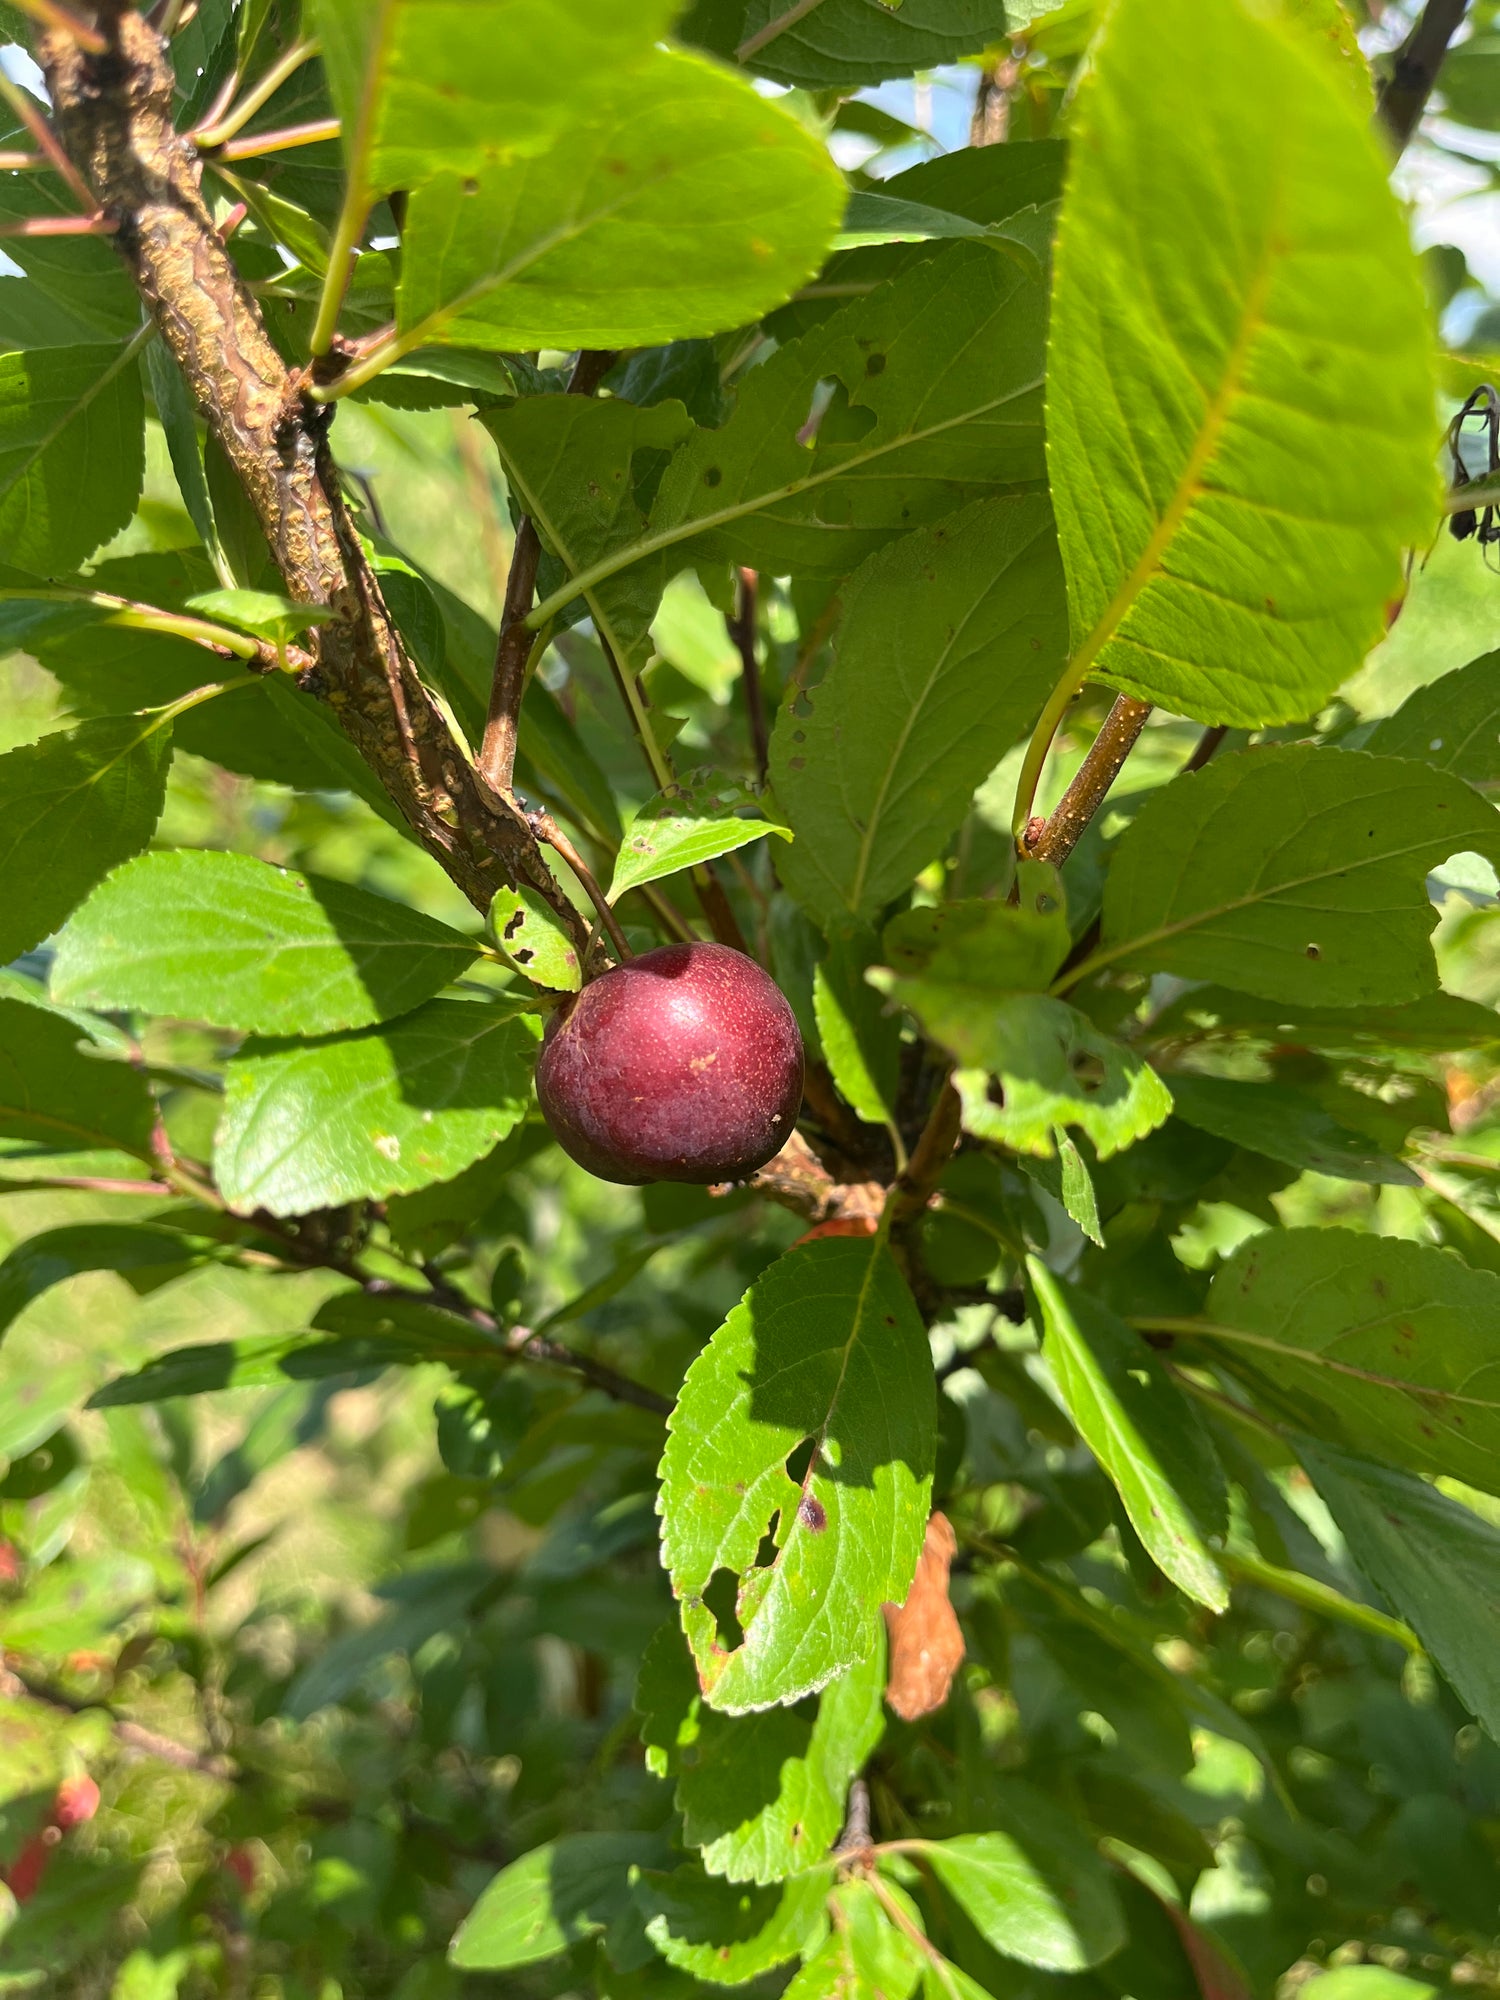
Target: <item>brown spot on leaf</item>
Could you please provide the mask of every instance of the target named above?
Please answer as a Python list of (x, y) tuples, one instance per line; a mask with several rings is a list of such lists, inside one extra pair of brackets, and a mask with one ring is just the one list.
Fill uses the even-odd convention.
[(802, 1524), (811, 1532), (820, 1533), (827, 1529), (827, 1516), (824, 1507), (814, 1496), (808, 1494), (803, 1496), (798, 1508), (798, 1517)]

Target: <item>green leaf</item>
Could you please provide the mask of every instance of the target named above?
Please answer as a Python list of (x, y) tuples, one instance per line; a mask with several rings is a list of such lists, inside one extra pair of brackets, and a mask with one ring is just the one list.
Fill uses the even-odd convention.
[(0, 543), (9, 562), (46, 576), (69, 572), (130, 521), (144, 478), (144, 401), (133, 343), (123, 346), (76, 346), (0, 355)]
[(1439, 1989), (1427, 1983), (1410, 1980), (1380, 1965), (1344, 1966), (1332, 1972), (1317, 1974), (1307, 1983), (1306, 1990), (1310, 2000), (1440, 2000)]
[[(348, 1632), (321, 1653), (296, 1677), (282, 1704), (282, 1713), (294, 1721), (304, 1720), (319, 1709), (340, 1701), (357, 1687), (371, 1668), (394, 1653), (412, 1653), (438, 1632), (466, 1626), (473, 1618), (474, 1600), (493, 1582), (493, 1570), (483, 1563), (461, 1562), (420, 1570), (408, 1576), (395, 1576), (379, 1587), (376, 1595), (392, 1600), (392, 1608), (367, 1625)], [(273, 1411), (280, 1398), (263, 1408)]]
[[(935, 1444), (935, 1403), (928, 1346), (920, 1317), (886, 1249), (873, 1241), (822, 1239), (780, 1259), (758, 1280), (689, 1369), (671, 1419), (662, 1469), (663, 1554), (705, 1692), (714, 1706), (732, 1713), (796, 1699), (869, 1655), (881, 1604), (903, 1602), (914, 1574), (929, 1511)], [(721, 1569), (736, 1580), (741, 1644), (725, 1647), (704, 1594)], [(769, 1532), (776, 1546), (769, 1567), (757, 1562), (762, 1540)]]
[[(6, 260), (23, 268), (27, 279), (4, 278), (0, 319), (5, 345), (20, 347), (67, 347), (129, 338), (141, 324), (141, 300), (112, 241), (91, 237), (9, 236)], [(78, 215), (76, 199), (61, 178), (49, 172), (7, 173), (0, 181), (0, 224)], [(7, 106), (0, 106), (0, 149), (30, 151), (35, 143)], [(0, 41), (29, 41), (25, 26), (19, 34), (0, 33)]]
[[(895, 990), (937, 1040), (959, 1060), (952, 1079), (962, 1101), (964, 1129), (1016, 1151), (1050, 1158), (1055, 1128), (1077, 1126), (1089, 1136), (1101, 1160), (1123, 1149), (1165, 1121), (1172, 1108), (1171, 1093), (1159, 1076), (1134, 1052), (1095, 1029), (1085, 1016), (1061, 1001), (1035, 994), (986, 996), (979, 987), (940, 986), (930, 981), (901, 981)], [(988, 1087), (993, 1076), (1004, 1100), (996, 1102)]]
[(860, 87), (953, 63), (1007, 38), (1007, 9), (1001, 0), (904, 0), (896, 7), (884, 0), (824, 0), (812, 10), (789, 8), (786, 0), (750, 0), (733, 11), (734, 40), (716, 36), (707, 44), (726, 56), (747, 42), (755, 42), (775, 23), (786, 23), (744, 58), (749, 66), (777, 82), (809, 89)]
[(1124, 1918), (1109, 1871), (1070, 1818), (1044, 1796), (1011, 1779), (1003, 1829), (946, 1840), (904, 1843), (928, 1862), (945, 1889), (962, 1906), (988, 1943), (1004, 1956), (1059, 1972), (1078, 1971), (1108, 1958), (1125, 1940)]
[(835, 931), (814, 972), (813, 1004), (823, 1056), (842, 1096), (866, 1123), (894, 1125), (900, 1076), (901, 1043), (898, 1017), (863, 976), (876, 951), (873, 934), (865, 927)]
[(185, 507), (202, 543), (219, 566), (224, 564), (207, 484), (196, 414), (181, 369), (163, 340), (150, 341), (143, 356), (152, 399), (165, 437), (177, 484)]
[(1329, 1055), (1367, 1057), (1377, 1053), (1405, 1064), (1414, 1056), (1490, 1048), (1500, 1037), (1500, 1014), (1478, 1003), (1439, 991), (1396, 1007), (1348, 1009), (1282, 1005), (1219, 987), (1196, 987), (1155, 1018), (1152, 1032), (1170, 1040), (1190, 1029), (1197, 1039), (1234, 1042), (1242, 1036), (1269, 1044), (1292, 1043)]
[(869, 920), (942, 850), (970, 807), (971, 795), (1040, 707), (1064, 660), (1068, 632), (1061, 574), (1049, 509), (1041, 498), (1024, 497), (983, 502), (877, 551), (846, 584), (835, 662), (820, 685), (792, 699), (776, 718), (770, 769), (776, 799), (798, 839), (794, 851), (778, 860), (783, 882), (817, 920), (848, 914)]
[(1114, 962), (1220, 982), (1277, 1002), (1347, 1007), (1398, 1003), (1437, 991), (1437, 973), (1429, 938), (1437, 918), (1424, 889), (1426, 873), (1457, 851), (1494, 852), (1500, 825), (1493, 810), (1458, 780), (1403, 760), (1286, 744), (1223, 758), (1153, 794), (1118, 843), (1104, 894), (1102, 947), (1074, 977)]
[(23, 1310), (46, 1290), (80, 1273), (109, 1270), (160, 1279), (193, 1268), (211, 1248), (207, 1240), (187, 1236), (175, 1230), (153, 1225), (97, 1222), (62, 1226), (24, 1239), (0, 1262), (0, 1339)]
[(828, 1868), (815, 1870), (775, 1887), (738, 1886), (686, 1865), (667, 1874), (644, 1870), (634, 1884), (634, 1896), (646, 1923), (647, 1935), (667, 1962), (714, 1985), (738, 1985), (817, 1945), (826, 1929), (825, 1900), (833, 1872)]
[(478, 955), (474, 942), (406, 906), (326, 878), (279, 869), (238, 853), (185, 850), (147, 854), (113, 873), (74, 916), (61, 939), (52, 972), (52, 991), (62, 1001), (119, 1010), (134, 1009), (261, 1034), (318, 1034), (371, 1024), (410, 1011), (462, 974)]
[(498, 949), (523, 976), (544, 988), (559, 991), (579, 991), (583, 980), (575, 944), (551, 908), (534, 890), (501, 888), (491, 902), (487, 925)]
[[(1042, 481), (1041, 387), (1044, 369), (1045, 298), (1034, 260), (1017, 252), (1014, 260), (984, 245), (949, 245), (781, 349), (745, 377), (733, 414), (719, 430), (696, 429), (663, 474), (647, 532), (586, 562), (579, 583), (563, 584), (533, 615), (551, 615), (580, 593), (595, 601), (600, 583), (635, 564), (649, 571), (666, 550), (741, 563), (775, 574), (846, 575), (883, 543), (974, 500)], [(801, 442), (814, 415), (820, 418), (810, 444)], [(832, 383), (832, 401), (825, 406), (821, 385)]]
[(337, 614), (328, 607), (298, 603), (268, 590), (229, 588), (205, 592), (188, 599), (186, 608), (280, 646), (309, 629), (331, 621)]
[(1483, 790), (1500, 786), (1500, 653), (1491, 652), (1413, 692), (1395, 713), (1380, 722), (1363, 746), (1373, 754), (1414, 759), (1437, 770), (1446, 771)]
[[(829, 1899), (835, 1922), (828, 1938), (785, 1990), (784, 2000), (908, 2000), (926, 1962), (917, 1946), (890, 1921), (871, 1882), (856, 1877), (835, 1887)], [(898, 1893), (885, 1883), (886, 1894)]]
[(1140, 1336), (1095, 1300), (1066, 1286), (1033, 1255), (1026, 1262), (1044, 1325), (1043, 1353), (1079, 1433), (1118, 1490), (1131, 1521), (1152, 1559), (1186, 1594), (1219, 1613), (1228, 1607), (1229, 1595), (1222, 1572), (1208, 1545), (1211, 1537), (1223, 1538), (1227, 1528), (1227, 1489), (1213, 1444), (1197, 1413)]
[(707, 1706), (679, 1626), (674, 1621), (657, 1632), (642, 1661), (636, 1696), (650, 1768), (659, 1776), (676, 1778), (675, 1805), (683, 1817), (683, 1837), (709, 1873), (737, 1881), (772, 1882), (796, 1873), (826, 1856), (843, 1824), (849, 1783), (860, 1771), (883, 1731), (884, 1647), (876, 1644), (868, 1659), (822, 1689), (812, 1716), (806, 1703), (738, 1717), (722, 1714)]
[(1079, 109), (1056, 257), (1047, 414), (1049, 458), (1073, 615), (1075, 686), (1089, 671), (1130, 693), (1208, 722), (1252, 726), (1308, 716), (1358, 664), (1383, 628), (1383, 608), (1400, 583), (1402, 550), (1431, 533), (1434, 435), (1428, 311), (1403, 212), (1387, 186), (1389, 162), (1369, 119), (1321, 51), (1242, 0), (1121, 0), (1100, 35)]
[(155, 1105), (142, 1075), (124, 1063), (91, 1057), (79, 1051), (80, 1030), (59, 1016), (13, 998), (0, 996), (0, 1137), (24, 1139), (56, 1152), (114, 1147), (150, 1162)]
[(1062, 1125), (1053, 1130), (1056, 1158), (1044, 1158), (1032, 1155), (1022, 1156), (1020, 1163), (1027, 1175), (1058, 1201), (1087, 1237), (1102, 1249), (1105, 1245), (1096, 1192), (1088, 1167), (1077, 1145)]
[(689, 55), (657, 51), (649, 62), (622, 75), (609, 98), (595, 98), (543, 156), (480, 168), (441, 171), (413, 192), (404, 229), (396, 326), (405, 349), (424, 343), (502, 349), (632, 347), (731, 330), (781, 303), (816, 271), (839, 222), (843, 182), (818, 139), (743, 82)]
[(1295, 1439), (1299, 1457), (1341, 1532), (1355, 1564), (1417, 1634), (1466, 1707), (1494, 1738), (1500, 1739), (1500, 1678), (1495, 1670), (1500, 1651), (1500, 1530), (1416, 1477), (1318, 1441)]
[(10, 1652), (56, 1656), (96, 1647), (117, 1632), (124, 1620), (155, 1597), (155, 1579), (151, 1564), (137, 1554), (107, 1553), (52, 1565), (31, 1581), (24, 1597), (0, 1608), (0, 1642)]
[(1417, 1243), (1334, 1228), (1274, 1230), (1244, 1243), (1216, 1275), (1204, 1310), (1227, 1365), (1299, 1424), (1345, 1448), (1374, 1452), (1416, 1472), (1454, 1476), (1488, 1491), (1500, 1491), (1500, 1276), (1469, 1268), (1458, 1256)]
[(420, 0), (310, 0), (313, 29), (320, 36), (328, 84), (341, 121), (351, 188), (366, 196), (418, 185), (439, 170), (471, 174), (496, 161), (524, 157), (542, 148), (625, 69), (647, 56), (675, 10), (666, 0), (644, 0), (625, 9), (606, 0), (476, 0), (420, 5)]
[(629, 1871), (640, 1862), (654, 1858), (659, 1844), (652, 1836), (638, 1833), (567, 1835), (525, 1854), (491, 1881), (454, 1937), (448, 1953), (450, 1962), (466, 1970), (499, 1970), (536, 1963), (566, 1951), (573, 1943), (608, 1929), (631, 1905)]
[(1174, 1072), (1170, 1080), (1175, 1112), (1188, 1123), (1249, 1150), (1292, 1166), (1367, 1184), (1420, 1186), (1419, 1176), (1410, 1167), (1380, 1152), (1368, 1136), (1343, 1125), (1310, 1095), (1283, 1084)]
[(224, 1111), (215, 1144), (215, 1179), (231, 1207), (245, 1213), (262, 1206), (275, 1215), (296, 1214), (362, 1197), (376, 1199), (452, 1177), (479, 1158), (526, 1116), (539, 1024), (505, 1006), (437, 999), (387, 1027), (304, 1042), (252, 1041), (229, 1063)]
[(102, 876), (148, 844), (162, 809), (172, 748), (172, 729), (158, 716), (124, 716), (85, 722), (69, 732), (50, 735), (0, 757), (0, 873), (8, 887), (0, 916), (0, 964), (47, 939)]
[(629, 890), (734, 851), (771, 833), (791, 841), (791, 831), (768, 813), (759, 795), (743, 784), (715, 772), (701, 772), (648, 800), (625, 826), (608, 894), (612, 903)]

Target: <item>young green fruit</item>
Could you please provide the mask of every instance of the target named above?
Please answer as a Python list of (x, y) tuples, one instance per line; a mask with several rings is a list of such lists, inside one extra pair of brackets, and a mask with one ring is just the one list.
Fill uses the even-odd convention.
[(556, 1140), (575, 1161), (603, 1179), (629, 1184), (661, 1180), (708, 1184), (744, 1177), (772, 1157), (790, 1136), (802, 1100), (803, 1049), (791, 1007), (769, 976), (750, 958), (716, 942), (666, 945), (609, 970), (559, 1006), (547, 1028), (536, 1076), (539, 1103)]

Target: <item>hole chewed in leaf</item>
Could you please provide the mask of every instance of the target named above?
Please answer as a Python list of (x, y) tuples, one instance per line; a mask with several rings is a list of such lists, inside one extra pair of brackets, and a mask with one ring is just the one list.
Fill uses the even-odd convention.
[(730, 1569), (720, 1568), (713, 1575), (703, 1593), (702, 1602), (715, 1618), (720, 1649), (726, 1653), (737, 1651), (744, 1643), (744, 1633), (737, 1610), (738, 1579)]

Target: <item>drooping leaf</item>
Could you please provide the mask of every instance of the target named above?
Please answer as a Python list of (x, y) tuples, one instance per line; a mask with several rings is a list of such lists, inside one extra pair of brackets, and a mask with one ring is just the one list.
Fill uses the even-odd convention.
[[(1200, 720), (1252, 726), (1308, 716), (1358, 663), (1381, 630), (1383, 607), (1398, 585), (1402, 548), (1431, 532), (1433, 431), (1427, 311), (1404, 220), (1387, 184), (1388, 163), (1364, 113), (1322, 52), (1244, 0), (1124, 0), (1109, 16), (1082, 101), (1057, 249), (1048, 397), (1049, 457), (1073, 614), (1074, 668)], [(1273, 126), (1261, 115), (1268, 100), (1281, 107)]]
[(1437, 918), (1425, 891), (1425, 874), (1456, 851), (1494, 851), (1500, 819), (1461, 781), (1403, 760), (1287, 744), (1226, 757), (1163, 788), (1144, 806), (1118, 844), (1105, 890), (1102, 950), (1086, 963), (1089, 970), (1114, 962), (1215, 981), (1288, 1005), (1341, 1006), (1391, 1005), (1437, 991), (1437, 972), (1428, 938)]
[(144, 472), (144, 401), (133, 347), (89, 345), (0, 354), (0, 543), (8, 562), (46, 576), (69, 572), (129, 521), (141, 491)]
[(1412, 758), (1438, 770), (1447, 771), (1484, 791), (1500, 787), (1500, 653), (1489, 653), (1413, 692), (1396, 712), (1379, 723), (1364, 745), (1374, 755)]
[(1266, 1233), (1241, 1246), (1216, 1275), (1205, 1310), (1221, 1358), (1262, 1395), (1268, 1393), (1300, 1426), (1349, 1449), (1373, 1453), (1420, 1473), (1453, 1475), (1485, 1490), (1500, 1491), (1500, 1278), (1428, 1245), (1341, 1229), (1282, 1229)]
[(873, 916), (942, 850), (968, 809), (972, 794), (1038, 709), (1058, 674), (1066, 648), (1066, 610), (1050, 513), (1042, 499), (1022, 498), (984, 501), (879, 551), (848, 581), (834, 665), (810, 694), (795, 697), (779, 714), (773, 736), (771, 772), (776, 798), (798, 840), (778, 865), (783, 881), (815, 919)]
[(699, 1868), (686, 1865), (668, 1874), (642, 1870), (633, 1891), (650, 1939), (667, 1962), (713, 1985), (737, 1985), (817, 1945), (828, 1925), (824, 1906), (832, 1868), (815, 1869), (776, 1886), (742, 1886), (704, 1874)]
[(0, 1263), (0, 1339), (26, 1306), (48, 1289), (79, 1273), (106, 1270), (161, 1277), (192, 1268), (210, 1247), (206, 1242), (157, 1225), (96, 1222), (61, 1226), (23, 1239)]
[[(733, 1713), (796, 1699), (869, 1655), (880, 1604), (904, 1599), (914, 1572), (930, 1505), (936, 1415), (928, 1347), (914, 1304), (884, 1247), (871, 1240), (824, 1240), (805, 1245), (778, 1261), (754, 1286), (689, 1369), (672, 1418), (662, 1468), (663, 1553), (704, 1690), (714, 1706)], [(704, 1595), (720, 1570), (735, 1578), (742, 1643), (725, 1645)], [(758, 1558), (768, 1532), (776, 1548), (768, 1567)]]
[(946, 1840), (912, 1843), (992, 1947), (1006, 1956), (1057, 1971), (1079, 1971), (1110, 1956), (1124, 1940), (1124, 1918), (1108, 1869), (1064, 1811), (1033, 1789), (1016, 1783), (1010, 1787), (1003, 1829)]
[(908, 2000), (926, 1962), (919, 1949), (888, 1917), (873, 1884), (857, 1877), (833, 1888), (829, 1904), (835, 1913), (829, 1937), (785, 1989), (786, 2000)]
[(444, 168), (412, 194), (405, 228), (396, 320), (402, 343), (522, 349), (639, 346), (730, 330), (782, 302), (816, 270), (838, 225), (844, 190), (822, 144), (785, 112), (718, 68), (681, 53), (656, 52), (645, 65), (623, 73), (609, 99), (595, 98), (539, 157), (478, 168)]
[(728, 57), (749, 43), (743, 61), (757, 72), (783, 84), (810, 89), (859, 87), (958, 61), (1006, 38), (1008, 8), (999, 0), (906, 0), (897, 8), (879, 0), (824, 0), (812, 10), (789, 8), (784, 0), (736, 0), (736, 4), (719, 10), (694, 32), (703, 7), (690, 12), (678, 31)]
[(758, 795), (737, 781), (711, 772), (698, 774), (647, 801), (625, 826), (608, 894), (612, 902), (631, 889), (736, 850), (771, 833), (790, 841), (790, 830), (768, 812)]
[(50, 982), (58, 1000), (115, 1009), (137, 1009), (265, 1035), (316, 1034), (371, 1024), (412, 1010), (462, 974), (477, 956), (476, 943), (406, 906), (327, 878), (275, 868), (243, 854), (181, 849), (145, 855), (112, 874), (77, 912), (61, 939)]
[(839, 1090), (861, 1119), (872, 1124), (894, 1124), (900, 1075), (901, 1046), (898, 1017), (863, 976), (876, 951), (874, 936), (866, 927), (842, 927), (831, 936), (827, 952), (814, 969), (813, 1003), (823, 1057)]
[(660, 1629), (643, 1659), (635, 1697), (650, 1767), (659, 1776), (676, 1778), (675, 1804), (683, 1816), (685, 1841), (696, 1850), (706, 1872), (736, 1881), (775, 1882), (823, 1859), (843, 1824), (848, 1787), (881, 1735), (882, 1648), (823, 1689), (812, 1714), (810, 1702), (739, 1716), (721, 1714), (704, 1703), (691, 1655), (675, 1622)]
[(229, 1064), (224, 1111), (215, 1144), (215, 1174), (225, 1198), (235, 1210), (293, 1214), (361, 1197), (378, 1198), (452, 1177), (485, 1153), (525, 1117), (539, 1029), (535, 1019), (508, 1006), (436, 1000), (388, 1026), (304, 1042), (251, 1041)]
[(0, 962), (8, 961), (48, 938), (103, 875), (147, 845), (161, 813), (172, 746), (172, 729), (158, 716), (122, 716), (87, 722), (0, 757), (0, 875), (8, 886), (0, 915)]
[(141, 1073), (121, 1062), (92, 1058), (79, 1052), (80, 1031), (58, 1015), (10, 997), (0, 997), (0, 1136), (30, 1141), (52, 1151), (77, 1151), (98, 1148), (117, 1149), (150, 1161), (154, 1102)]
[(1045, 995), (1014, 994), (985, 998), (975, 989), (904, 980), (896, 989), (933, 1036), (959, 1060), (952, 1079), (962, 1101), (964, 1129), (1018, 1151), (1051, 1158), (1056, 1128), (1077, 1126), (1088, 1134), (1100, 1158), (1106, 1158), (1158, 1127), (1171, 1112), (1172, 1096), (1164, 1081), (1135, 1052), (1097, 1030), (1078, 1010)]
[(1354, 1562), (1417, 1634), (1465, 1705), (1498, 1741), (1500, 1730), (1500, 1530), (1419, 1478), (1318, 1441), (1297, 1439), (1298, 1454), (1345, 1539)]
[(488, 1885), (452, 1940), (449, 1961), (465, 1970), (499, 1970), (536, 1963), (564, 1952), (573, 1943), (608, 1929), (631, 1904), (630, 1870), (657, 1857), (658, 1841), (638, 1833), (570, 1834), (529, 1852), (500, 1872)]
[(1144, 1341), (1096, 1299), (1061, 1283), (1036, 1256), (1026, 1260), (1045, 1326), (1043, 1352), (1078, 1431), (1113, 1481), (1145, 1548), (1159, 1567), (1191, 1597), (1220, 1613), (1228, 1606), (1228, 1589), (1208, 1540), (1227, 1531), (1227, 1488), (1211, 1439), (1192, 1406)]
[(1367, 1135), (1349, 1129), (1307, 1093), (1281, 1084), (1179, 1072), (1172, 1075), (1171, 1088), (1176, 1114), (1196, 1127), (1288, 1165), (1369, 1184), (1417, 1186), (1420, 1178), (1410, 1167), (1380, 1152)]

